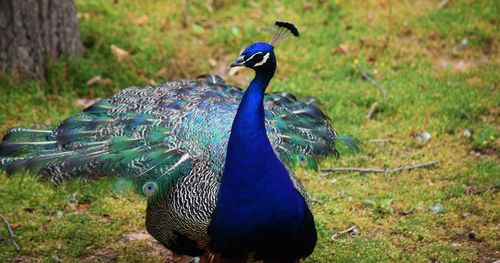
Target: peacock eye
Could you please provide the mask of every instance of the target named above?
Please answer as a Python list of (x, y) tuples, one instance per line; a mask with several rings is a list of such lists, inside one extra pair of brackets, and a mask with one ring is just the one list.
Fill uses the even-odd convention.
[(253, 60), (256, 64), (257, 63), (263, 60), (263, 55), (260, 53), (256, 54), (255, 54), (252, 59), (252, 62)]
[(299, 154), (298, 159), (299, 163), (302, 165), (307, 165), (307, 160), (304, 156), (300, 156)]
[(252, 56), (249, 60), (253, 63), (253, 67), (261, 66), (265, 64), (270, 56), (270, 53), (268, 52), (264, 54), (261, 52), (260, 52), (253, 55)]
[(157, 187), (156, 183), (154, 182), (148, 182), (144, 184), (143, 189), (143, 193), (148, 197), (150, 197), (154, 195), (156, 191)]

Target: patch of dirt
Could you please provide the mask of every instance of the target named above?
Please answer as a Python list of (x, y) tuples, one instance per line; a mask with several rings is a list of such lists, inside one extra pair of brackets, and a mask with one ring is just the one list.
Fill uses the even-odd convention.
[(481, 149), (477, 148), (479, 149), (474, 149), (469, 152), (471, 155), (477, 158), (482, 159), (487, 158), (485, 159), (499, 160), (500, 158), (499, 154), (500, 154), (498, 150), (487, 148)]
[(127, 233), (122, 236), (116, 241), (109, 243), (102, 248), (96, 248), (92, 246), (87, 247), (87, 249), (95, 250), (93, 254), (83, 259), (84, 261), (91, 262), (108, 262), (115, 261), (123, 252), (123, 248), (130, 247), (134, 246), (133, 242), (140, 240), (146, 240), (147, 244), (148, 250), (144, 250), (142, 254), (157, 257), (163, 258), (167, 263), (172, 257), (172, 253), (151, 236), (146, 230), (139, 230), (139, 231)]
[(436, 68), (441, 70), (449, 68), (456, 71), (465, 72), (471, 69), (480, 65), (485, 65), (490, 62), (488, 56), (482, 55), (480, 57), (476, 58), (462, 54), (454, 56), (450, 54), (443, 50), (439, 50), (435, 48), (428, 48), (427, 50), (433, 57)]

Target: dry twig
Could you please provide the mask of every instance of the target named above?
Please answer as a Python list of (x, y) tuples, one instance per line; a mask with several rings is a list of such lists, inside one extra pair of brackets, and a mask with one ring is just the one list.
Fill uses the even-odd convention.
[(378, 102), (374, 102), (370, 108), (368, 113), (367, 115), (367, 119), (371, 119), (371, 118), (375, 111), (378, 105)]
[(356, 228), (356, 226), (353, 226), (343, 231), (338, 232), (334, 233), (331, 237), (331, 238), (332, 243), (335, 239), (337, 237), (344, 234), (354, 231)]
[(400, 211), (399, 214), (402, 215), (407, 215), (414, 211), (414, 207), (411, 207), (409, 210), (405, 211)]
[(325, 201), (319, 200), (313, 197), (309, 197), (309, 199), (313, 202), (321, 204), (325, 203), (323, 202)]
[(2, 215), (0, 215), (0, 216), (3, 220), (7, 226), (9, 234), (10, 234), (11, 240), (17, 251), (20, 251), (20, 247), (19, 246), (15, 241), (14, 234), (12, 229), (7, 219)]
[(383, 94), (383, 98), (386, 99), (386, 91), (383, 86), (380, 85), (373, 79), (364, 71), (362, 70), (360, 66), (358, 66), (358, 69), (364, 78), (381, 90), (381, 91)]
[(472, 194), (481, 194), (488, 191), (495, 189), (499, 189), (500, 188), (500, 184), (496, 184), (496, 185), (491, 186), (478, 191), (473, 192)]
[(380, 143), (390, 142), (390, 140), (388, 139), (370, 139), (369, 142)]
[(426, 163), (409, 166), (404, 167), (400, 167), (393, 169), (388, 170), (386, 169), (361, 168), (328, 168), (320, 169), (321, 172), (329, 172), (348, 171), (352, 171), (364, 173), (372, 172), (375, 173), (384, 173), (384, 174), (402, 171), (403, 170), (410, 170), (427, 166), (434, 165), (438, 163), (438, 161), (431, 161), (433, 162), (428, 162)]
[(471, 115), (467, 113), (464, 109), (461, 109), (460, 111), (469, 121), (473, 121), (473, 119)]

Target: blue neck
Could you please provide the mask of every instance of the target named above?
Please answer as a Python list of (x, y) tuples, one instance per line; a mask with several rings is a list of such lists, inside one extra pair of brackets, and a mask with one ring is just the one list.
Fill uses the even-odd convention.
[[(263, 104), (263, 100), (266, 88), (274, 74), (274, 70), (267, 72), (256, 72), (255, 78), (253, 79), (243, 97), (232, 125), (232, 131), (228, 147), (228, 151), (232, 151), (235, 148), (240, 148), (240, 143), (247, 144), (249, 143), (255, 147), (247, 147), (245, 150), (265, 150), (266, 152), (273, 151), (268, 139), (265, 128), (265, 117)], [(237, 149), (237, 151), (241, 151), (243, 149)]]
[[(261, 251), (264, 255), (267, 248), (276, 248), (276, 244), (284, 244), (284, 255), (290, 255), (290, 247), (297, 246), (297, 251), (302, 251), (302, 247), (309, 247), (315, 243), (314, 221), (302, 197), (295, 189), (286, 169), (274, 152), (266, 133), (265, 124), (265, 117), (263, 104), (264, 92), (274, 73), (274, 69), (256, 73), (241, 102), (234, 120), (227, 149), (224, 171), (217, 196), (217, 202), (208, 231), (211, 238), (211, 249), (224, 255), (240, 255), (247, 250)], [(308, 232), (311, 236), (303, 235)]]

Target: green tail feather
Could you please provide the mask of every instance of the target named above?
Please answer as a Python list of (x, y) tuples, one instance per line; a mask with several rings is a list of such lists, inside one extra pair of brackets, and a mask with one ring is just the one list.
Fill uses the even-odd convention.
[(133, 186), (131, 181), (122, 178), (118, 178), (114, 184), (113, 191), (121, 194), (125, 193), (131, 189), (132, 189)]
[[(118, 179), (114, 189), (131, 188), (136, 192), (149, 198), (160, 196), (191, 170), (194, 162), (203, 160), (216, 176), (222, 174), (228, 135), (233, 118), (244, 91), (240, 88), (207, 82), (181, 81), (165, 83), (156, 88), (134, 88), (124, 89), (111, 98), (97, 102), (80, 113), (63, 121), (54, 130), (38, 127), (32, 129), (17, 127), (8, 131), (0, 145), (0, 168), (10, 174), (24, 169), (55, 184), (78, 177), (88, 179), (103, 176), (114, 176)], [(318, 170), (318, 160), (332, 153), (337, 155), (345, 149), (354, 151), (358, 149), (358, 141), (350, 136), (339, 138), (330, 125), (329, 120), (319, 108), (320, 102), (313, 98), (299, 100), (291, 94), (282, 92), (264, 95), (266, 127), (270, 141), (280, 156), (289, 166)], [(144, 191), (148, 185), (154, 188)]]
[(295, 161), (294, 163), (298, 166), (305, 169), (312, 169), (316, 171), (318, 170), (318, 166), (317, 162), (314, 158), (306, 156), (307, 155), (297, 154), (295, 156), (294, 154)]

